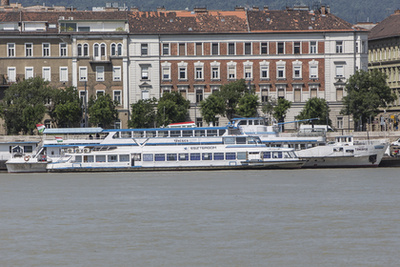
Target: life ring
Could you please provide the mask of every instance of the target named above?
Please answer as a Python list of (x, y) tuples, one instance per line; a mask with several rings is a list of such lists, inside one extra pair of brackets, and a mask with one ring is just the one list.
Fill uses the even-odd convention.
[(25, 162), (26, 161), (29, 161), (30, 156), (28, 155), (24, 157)]

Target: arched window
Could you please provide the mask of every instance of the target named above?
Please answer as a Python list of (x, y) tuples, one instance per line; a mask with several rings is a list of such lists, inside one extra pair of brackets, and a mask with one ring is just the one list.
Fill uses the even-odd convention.
[(81, 57), (82, 55), (82, 44), (78, 44), (77, 47), (78, 57)]
[(101, 57), (105, 57), (106, 53), (106, 46), (103, 42), (100, 46), (100, 53)]
[(120, 42), (117, 47), (117, 50), (118, 56), (122, 56), (122, 45)]
[(99, 44), (94, 44), (94, 50), (93, 54), (94, 52), (94, 57), (99, 57), (100, 54), (99, 51), (100, 53), (99, 48)]
[(116, 56), (117, 55), (116, 52), (116, 44), (114, 43), (112, 44), (111, 45), (111, 54), (112, 56)]
[(83, 46), (83, 56), (89, 56), (89, 47), (87, 43), (86, 42)]

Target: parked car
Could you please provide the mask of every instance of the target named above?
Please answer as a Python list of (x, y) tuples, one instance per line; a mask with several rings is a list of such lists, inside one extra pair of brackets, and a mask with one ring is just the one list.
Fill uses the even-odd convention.
[(400, 146), (400, 138), (395, 141), (391, 143), (391, 146)]

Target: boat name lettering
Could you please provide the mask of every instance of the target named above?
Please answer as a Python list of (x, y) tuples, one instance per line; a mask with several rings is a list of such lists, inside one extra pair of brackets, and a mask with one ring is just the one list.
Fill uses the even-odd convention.
[(216, 149), (216, 146), (200, 146), (198, 147), (190, 147), (191, 150), (199, 150), (212, 149)]
[(187, 143), (190, 141), (187, 139), (174, 139), (174, 142), (179, 143)]
[(368, 148), (356, 148), (357, 151), (368, 151)]

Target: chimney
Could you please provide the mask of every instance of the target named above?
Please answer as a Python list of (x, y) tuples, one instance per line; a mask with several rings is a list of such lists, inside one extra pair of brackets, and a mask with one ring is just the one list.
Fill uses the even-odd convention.
[(163, 6), (159, 6), (161, 7), (157, 7), (157, 11), (159, 12), (166, 11), (166, 8)]
[(9, 6), (9, 0), (1, 0), (1, 6)]
[(396, 9), (398, 10), (395, 10), (394, 14), (400, 14), (400, 9)]
[(330, 10), (330, 6), (327, 6), (326, 11), (327, 15), (329, 13), (331, 13)]
[(326, 9), (325, 5), (321, 5), (321, 14), (324, 15), (326, 14)]
[(254, 11), (259, 11), (260, 10), (258, 6), (253, 6), (252, 9)]
[(235, 9), (235, 11), (245, 11), (245, 8), (242, 6), (236, 6)]
[(194, 7), (193, 11), (197, 13), (203, 13), (207, 12), (207, 8), (205, 7)]
[(139, 12), (139, 8), (135, 6), (134, 6), (129, 9), (133, 12)]
[(265, 10), (263, 11), (268, 11), (269, 10), (269, 6), (268, 5), (264, 5), (263, 9)]

